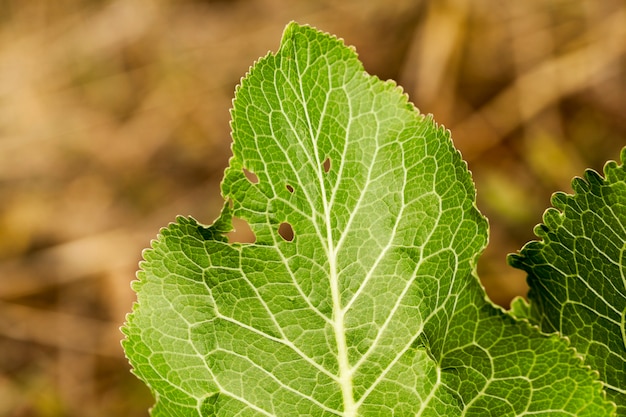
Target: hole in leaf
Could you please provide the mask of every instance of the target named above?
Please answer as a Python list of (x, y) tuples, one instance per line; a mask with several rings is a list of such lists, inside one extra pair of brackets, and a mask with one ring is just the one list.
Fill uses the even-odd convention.
[(327, 173), (330, 171), (331, 165), (331, 161), (329, 157), (328, 157), (324, 160), (323, 164), (323, 168), (325, 173)]
[(259, 181), (257, 175), (250, 171), (244, 168), (243, 170), (244, 174), (249, 181), (253, 184), (257, 184)]
[(293, 240), (294, 236), (294, 232), (292, 227), (289, 223), (285, 222), (284, 222), (279, 225), (278, 234), (286, 241), (292, 242), (291, 241)]
[(291, 185), (287, 184), (286, 185), (286, 189), (291, 193), (295, 192), (294, 191), (294, 189)]
[(232, 221), (233, 225), (233, 230), (226, 235), (228, 239), (229, 243), (254, 243), (256, 239), (255, 235), (249, 225), (246, 221), (236, 217), (233, 217)]

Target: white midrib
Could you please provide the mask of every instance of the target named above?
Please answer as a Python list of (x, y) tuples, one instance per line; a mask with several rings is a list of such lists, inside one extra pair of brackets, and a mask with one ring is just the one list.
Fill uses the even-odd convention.
[(348, 357), (348, 349), (345, 336), (344, 316), (345, 312), (342, 307), (337, 270), (335, 247), (332, 242), (331, 231), (327, 229), (328, 237), (329, 269), (330, 275), (330, 283), (333, 308), (333, 324), (335, 339), (337, 345), (338, 371), (338, 381), (340, 385), (342, 394), (344, 408), (343, 417), (356, 417), (358, 407), (355, 403), (353, 393), (352, 370)]
[[(316, 156), (318, 178), (323, 205), (323, 211), (326, 228), (326, 244), (329, 263), (329, 281), (331, 289), (333, 314), (332, 321), (337, 348), (338, 372), (338, 381), (341, 389), (344, 408), (342, 417), (357, 417), (358, 405), (355, 404), (353, 392), (352, 371), (348, 357), (348, 349), (345, 336), (344, 316), (345, 312), (341, 303), (341, 292), (339, 286), (336, 248), (333, 239), (329, 202), (325, 199), (326, 191), (324, 183), (324, 175), (321, 162)], [(302, 83), (298, 83), (299, 91), (308, 127), (314, 150), (314, 155), (319, 155), (317, 147), (317, 136), (312, 128), (312, 123), (305, 105), (306, 101)], [(296, 58), (295, 62), (298, 74), (302, 74)], [(320, 118), (319, 132), (323, 118)], [(324, 113), (326, 108), (327, 100), (324, 105)]]

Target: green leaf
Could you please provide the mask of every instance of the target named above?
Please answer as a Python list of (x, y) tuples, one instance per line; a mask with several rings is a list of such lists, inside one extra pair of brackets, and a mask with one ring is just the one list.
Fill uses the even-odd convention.
[(514, 317), (520, 320), (526, 320), (530, 319), (530, 309), (529, 305), (523, 297), (517, 296), (511, 301), (509, 313)]
[[(336, 38), (293, 23), (286, 27), (279, 50), (256, 63), (237, 89), (232, 113), (233, 155), (223, 181), (224, 210), (213, 226), (205, 227), (188, 217), (166, 227), (145, 255), (134, 288), (139, 299), (128, 319), (123, 345), (136, 374), (152, 389), (157, 400), (152, 416), (475, 416), (554, 415), (609, 416), (614, 406), (604, 401), (600, 383), (559, 336), (545, 336), (524, 321), (517, 321), (489, 303), (474, 273), (477, 258), (487, 243), (487, 223), (475, 206), (475, 191), (470, 175), (447, 131), (417, 111), (397, 86), (366, 74), (354, 51)], [(229, 243), (223, 239), (233, 216), (247, 221), (256, 237), (254, 244)], [(290, 228), (294, 235), (283, 237), (281, 228)]]
[(536, 227), (535, 234), (543, 240), (528, 243), (518, 255), (511, 255), (509, 261), (513, 266), (525, 270), (528, 274), (530, 304), (527, 316), (545, 332), (558, 332), (568, 338), (577, 351), (584, 355), (585, 362), (600, 373), (601, 379), (605, 382), (607, 397), (618, 405), (618, 415), (626, 415), (626, 169), (623, 164), (626, 159), (626, 147), (621, 154), (622, 166), (612, 161), (606, 164), (604, 169), (605, 179), (594, 171), (588, 170), (583, 178), (576, 178), (572, 183), (575, 194), (556, 193), (552, 199), (553, 208), (547, 210), (544, 216), (544, 223)]

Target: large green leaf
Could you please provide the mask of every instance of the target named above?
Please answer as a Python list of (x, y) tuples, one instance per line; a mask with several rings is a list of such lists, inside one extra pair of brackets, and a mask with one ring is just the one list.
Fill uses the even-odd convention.
[[(366, 74), (353, 50), (334, 37), (291, 23), (285, 30), (279, 51), (256, 62), (237, 90), (232, 113), (233, 155), (221, 186), (226, 204), (220, 217), (210, 228), (199, 225), (194, 219), (181, 218), (163, 230), (146, 254), (134, 286), (139, 299), (126, 325), (124, 347), (137, 375), (149, 385), (157, 398), (153, 416), (467, 416), (560, 415), (609, 416), (614, 407), (604, 401), (600, 384), (560, 337), (544, 335), (523, 321), (516, 321), (488, 302), (473, 271), (487, 240), (487, 223), (475, 207), (475, 190), (467, 167), (453, 146), (448, 132), (417, 111), (397, 86)], [(247, 221), (256, 237), (254, 244), (229, 243), (225, 237), (234, 216)], [(293, 237), (278, 231), (288, 223)]]
[(621, 154), (622, 165), (612, 162), (607, 163), (604, 170), (605, 178), (589, 169), (583, 178), (577, 178), (572, 183), (575, 194), (556, 193), (552, 199), (553, 208), (547, 210), (544, 216), (544, 222), (535, 229), (535, 234), (543, 240), (528, 243), (518, 255), (511, 255), (509, 259), (512, 265), (528, 272), (530, 306), (525, 306), (520, 299), (515, 308), (527, 310), (524, 315), (546, 332), (558, 332), (568, 337), (572, 344), (585, 358), (586, 363), (599, 372), (605, 384), (608, 397), (618, 405), (618, 415), (626, 415), (626, 169), (623, 164), (626, 160), (626, 147)]

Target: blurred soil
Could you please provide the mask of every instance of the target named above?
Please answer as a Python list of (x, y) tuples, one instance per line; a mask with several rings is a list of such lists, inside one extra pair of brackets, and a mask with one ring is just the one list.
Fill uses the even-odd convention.
[(129, 287), (142, 252), (160, 228), (182, 213), (209, 224), (222, 208), (219, 183), (230, 154), (229, 110), (236, 84), (256, 59), (277, 48), (283, 28), (292, 19), (338, 35), (355, 46), (369, 73), (398, 81), (422, 113), (433, 113), (437, 121), (448, 127), (473, 172), (481, 211), (491, 220), (491, 242), (479, 265), (479, 273), (492, 299), (505, 307), (513, 296), (526, 294), (525, 276), (506, 265), (505, 256), (533, 237), (532, 231), (555, 190), (571, 191), (570, 180), (588, 167), (601, 171), (605, 160), (618, 158), (626, 139), (626, 3), (618, 0), (589, 1), (575, 0), (502, 2), (493, 0), (388, 1), (172, 0), (28, 0), (0, 0), (0, 415), (14, 417), (41, 416), (145, 416), (152, 400), (146, 387), (131, 375), (120, 345), (120, 327), (135, 298)]

